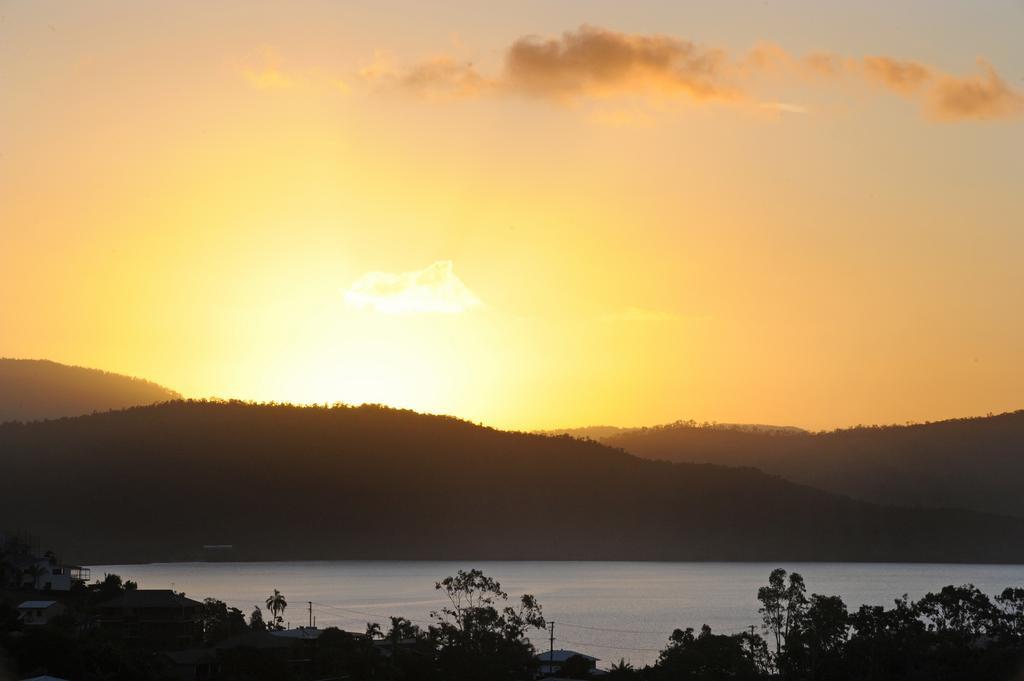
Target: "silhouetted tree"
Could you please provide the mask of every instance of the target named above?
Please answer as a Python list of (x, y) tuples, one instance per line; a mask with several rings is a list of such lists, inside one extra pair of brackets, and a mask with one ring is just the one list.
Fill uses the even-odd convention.
[(249, 624), (249, 628), (254, 631), (266, 631), (267, 627), (263, 617), (262, 611), (259, 606), (255, 606), (250, 615)]
[(243, 632), (247, 628), (243, 613), (237, 608), (229, 607), (223, 602), (214, 598), (205, 598), (201, 610), (203, 633), (203, 640), (205, 645), (211, 645)]
[(449, 605), (431, 615), (437, 624), (431, 626), (431, 636), (439, 650), (438, 658), (440, 669), (444, 677), (453, 681), (468, 681), (484, 678), (496, 680), (525, 678), (535, 666), (533, 646), (525, 635), (530, 628), (543, 628), (545, 623), (540, 606), (530, 594), (522, 596), (517, 607), (506, 605), (509, 596), (501, 588), (500, 583), (477, 570), (461, 571), (435, 584), (435, 588), (446, 595)]
[(768, 585), (759, 588), (757, 596), (762, 605), (759, 611), (762, 616), (764, 630), (771, 635), (775, 643), (775, 654), (777, 658), (781, 655), (789, 634), (797, 627), (807, 608), (806, 590), (802, 576), (795, 572), (787, 576), (786, 570), (777, 568), (770, 573)]
[(762, 639), (759, 644), (749, 634), (727, 635), (715, 635), (706, 623), (696, 637), (692, 628), (674, 630), (670, 637), (668, 646), (660, 653), (654, 678), (667, 680), (684, 679), (704, 680), (735, 679), (756, 679), (761, 675), (755, 650), (764, 646)]
[(287, 602), (284, 596), (278, 589), (274, 589), (273, 593), (267, 597), (265, 604), (272, 615), (272, 621), (268, 627), (278, 629), (283, 629), (283, 613), (287, 606)]

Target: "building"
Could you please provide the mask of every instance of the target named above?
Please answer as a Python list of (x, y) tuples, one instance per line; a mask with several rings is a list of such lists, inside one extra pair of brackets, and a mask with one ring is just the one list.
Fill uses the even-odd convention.
[(211, 681), (218, 678), (222, 672), (221, 667), (225, 664), (237, 664), (239, 658), (251, 658), (286, 669), (295, 677), (306, 678), (312, 669), (316, 651), (316, 643), (323, 631), (314, 627), (297, 627), (299, 628), (271, 631), (247, 631), (228, 638), (210, 647), (180, 650), (164, 653), (171, 666), (172, 676), (183, 681)]
[(82, 583), (87, 582), (90, 576), (89, 568), (85, 568), (78, 566), (62, 565), (53, 557), (38, 558), (33, 556), (26, 556), (14, 561), (21, 574), (20, 587), (44, 591), (70, 591), (76, 582)]
[(38, 538), (26, 533), (7, 533), (0, 533), (0, 553), (4, 558), (0, 568), (0, 587), (46, 591), (70, 591), (76, 583), (85, 583), (91, 578), (89, 569), (78, 566), (62, 564), (51, 551), (40, 554)]
[(596, 671), (596, 664), (600, 659), (571, 650), (559, 649), (552, 651), (538, 653), (535, 658), (539, 664), (538, 670), (541, 677), (558, 676), (566, 662), (571, 658), (578, 657), (583, 665), (591, 672)]
[(65, 607), (59, 602), (52, 600), (29, 600), (22, 603), (16, 607), (21, 621), (26, 625), (43, 625), (47, 624), (54, 618), (65, 612)]
[(134, 589), (126, 591), (120, 596), (99, 605), (100, 614), (97, 623), (103, 629), (120, 635), (128, 646), (153, 650), (182, 650), (200, 645), (202, 638), (201, 603), (169, 590), (148, 590)]

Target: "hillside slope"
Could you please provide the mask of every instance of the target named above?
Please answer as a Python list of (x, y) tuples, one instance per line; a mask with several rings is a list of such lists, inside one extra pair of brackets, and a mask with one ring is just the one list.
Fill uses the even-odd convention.
[(17, 420), (28, 421), (79, 415), (171, 400), (180, 399), (180, 395), (154, 383), (144, 380), (94, 369), (65, 365), (46, 360), (33, 360), (0, 358), (0, 423)]
[(990, 417), (960, 419), (908, 426), (863, 427), (820, 433), (723, 430), (683, 424), (633, 430), (601, 438), (603, 442), (648, 459), (754, 467), (796, 482), (877, 503), (933, 507), (957, 507), (1024, 517), (1024, 428), (1024, 410)]
[(236, 559), (515, 559), (987, 561), (1024, 561), (1024, 521), (962, 512), (882, 508), (801, 486), (749, 469), (646, 461), (593, 442), (498, 431), (454, 419), (370, 406), (332, 409), (233, 403), (176, 402), (62, 420), (0, 426), (0, 515), (9, 527), (31, 530), (67, 556), (87, 563), (195, 558), (204, 544), (234, 544)]

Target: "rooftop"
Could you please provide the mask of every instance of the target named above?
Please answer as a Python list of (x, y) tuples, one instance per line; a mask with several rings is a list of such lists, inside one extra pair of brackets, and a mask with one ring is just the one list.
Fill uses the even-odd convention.
[(100, 604), (100, 608), (164, 608), (195, 607), (202, 606), (200, 602), (188, 598), (169, 589), (136, 589), (126, 591), (120, 596)]
[(585, 659), (596, 662), (600, 659), (575, 651), (563, 649), (556, 649), (553, 651), (546, 651), (536, 654), (535, 659), (542, 663), (550, 661), (555, 662), (566, 662), (570, 657), (579, 656)]
[(23, 602), (17, 606), (17, 609), (46, 609), (58, 603), (56, 600), (30, 600)]

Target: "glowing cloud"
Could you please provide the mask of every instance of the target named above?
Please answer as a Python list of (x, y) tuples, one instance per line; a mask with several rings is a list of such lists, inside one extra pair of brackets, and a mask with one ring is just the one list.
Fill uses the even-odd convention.
[(983, 60), (978, 60), (982, 73), (960, 78), (944, 74), (940, 75), (935, 86), (929, 93), (928, 105), (932, 114), (941, 119), (950, 120), (975, 119), (991, 119), (1004, 118), (1024, 114), (1024, 95), (1011, 89), (999, 76), (992, 66)]
[(520, 38), (506, 52), (504, 83), (515, 91), (524, 94), (557, 99), (581, 95), (613, 95), (625, 91), (664, 94), (684, 94), (698, 100), (735, 98), (739, 92), (728, 80), (728, 60), (724, 51), (706, 48), (669, 36), (628, 34), (585, 25), (574, 31), (566, 31), (559, 39)]
[(376, 271), (367, 273), (355, 281), (345, 293), (345, 302), (356, 309), (370, 309), (387, 314), (428, 314), (432, 313), (457, 314), (483, 305), (479, 299), (454, 273), (452, 261), (437, 261), (422, 270), (398, 273)]
[(439, 55), (404, 69), (397, 67), (390, 53), (384, 61), (379, 53), (373, 65), (360, 72), (364, 80), (382, 82), (419, 95), (462, 98), (486, 95), (513, 95), (564, 103), (640, 97), (647, 100), (683, 97), (697, 103), (724, 102), (790, 113), (807, 113), (805, 106), (755, 97), (759, 86), (771, 85), (771, 76), (796, 76), (813, 83), (833, 82), (845, 85), (869, 83), (918, 102), (924, 114), (934, 120), (949, 121), (1008, 118), (1024, 114), (1024, 95), (1010, 87), (988, 63), (980, 59), (980, 74), (956, 76), (924, 63), (881, 55), (856, 58), (818, 51), (798, 58), (773, 43), (760, 43), (745, 55), (733, 58), (725, 49), (705, 46), (664, 34), (631, 34), (585, 25), (554, 38), (527, 36), (514, 41), (504, 52), (504, 67), (492, 76), (480, 72), (473, 63)]

